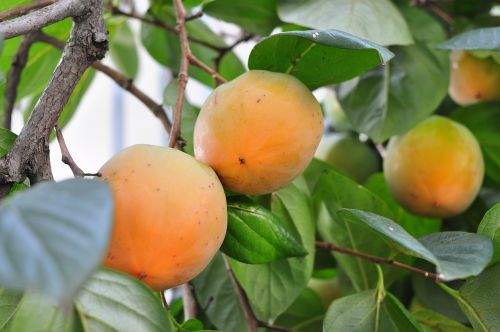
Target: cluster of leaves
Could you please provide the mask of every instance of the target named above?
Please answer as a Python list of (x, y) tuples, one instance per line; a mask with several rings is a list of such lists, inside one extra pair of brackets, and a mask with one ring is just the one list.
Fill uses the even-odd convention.
[[(367, 135), (373, 142), (384, 142), (391, 136), (403, 133), (434, 112), (445, 114), (469, 127), (479, 141), (485, 158), (487, 179), (480, 195), (469, 211), (452, 220), (438, 220), (413, 216), (398, 205), (390, 195), (382, 173), (373, 176), (362, 186), (327, 165), (314, 159), (304, 174), (288, 187), (265, 197), (228, 196), (229, 226), (221, 251), (230, 257), (229, 262), (258, 319), (288, 327), (296, 331), (461, 331), (492, 331), (500, 325), (500, 319), (492, 308), (500, 308), (500, 236), (500, 209), (498, 189), (500, 185), (500, 104), (480, 104), (459, 109), (447, 99), (449, 68), (447, 49), (499, 50), (498, 29), (482, 29), (466, 33), (447, 42), (447, 33), (436, 17), (401, 0), (239, 0), (185, 0), (185, 5), (238, 26), (262, 37), (279, 27), (282, 31), (259, 41), (250, 54), (247, 67), (293, 74), (311, 89), (335, 84), (338, 97), (353, 131)], [(104, 253), (111, 226), (113, 203), (108, 187), (99, 180), (70, 180), (59, 183), (44, 184), (15, 194), (0, 206), (0, 285), (8, 290), (0, 291), (0, 330), (15, 331), (43, 330), (200, 331), (212, 328), (224, 331), (247, 331), (246, 318), (220, 253), (192, 283), (200, 313), (198, 320), (182, 321), (182, 300), (176, 300), (166, 312), (159, 297), (138, 281), (116, 272), (102, 269), (95, 272)], [(230, 80), (244, 72), (245, 67), (233, 51), (225, 52), (225, 42), (200, 19), (187, 22), (188, 35), (203, 43), (191, 42), (191, 49), (196, 56)], [(61, 53), (48, 44), (34, 44), (18, 90), (18, 101), (27, 116), (49, 79)], [(111, 39), (110, 52), (113, 64), (133, 79), (138, 74), (139, 54), (126, 18), (106, 16)], [(180, 59), (180, 46), (177, 34), (141, 21), (140, 41), (156, 62), (176, 73)], [(447, 283), (439, 283), (389, 265), (380, 266), (357, 257), (315, 249), (317, 239), (376, 256), (393, 259), (435, 273)], [(456, 15), (456, 30), (487, 25), (492, 1), (482, 0), (469, 8), (466, 0), (456, 0), (446, 9)], [(310, 278), (336, 278), (340, 285), (340, 297), (327, 307), (309, 286)], [(145, 17), (174, 27), (175, 14), (170, 1), (153, 0)], [(59, 123), (67, 123), (95, 75), (89, 69), (75, 90)], [(182, 133), (188, 142), (187, 151), (192, 153), (192, 131), (199, 108), (186, 102), (183, 109)], [(21, 38), (5, 41), (0, 63), (0, 71), (6, 74)], [(69, 19), (47, 27), (44, 32), (60, 39), (67, 39), (70, 29)], [(188, 75), (209, 87), (214, 87), (211, 76), (193, 66)], [(15, 137), (10, 131), (0, 131), (0, 152), (7, 152)], [(164, 105), (174, 104), (178, 85), (171, 83), (165, 88)], [(16, 0), (0, 6), (0, 11), (28, 1)], [(0, 80), (0, 106), (3, 102), (5, 82)], [(19, 184), (14, 190), (27, 188)]]

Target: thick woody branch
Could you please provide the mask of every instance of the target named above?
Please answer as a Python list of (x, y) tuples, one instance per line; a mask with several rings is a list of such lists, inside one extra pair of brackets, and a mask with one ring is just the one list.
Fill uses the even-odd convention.
[(53, 4), (19, 17), (6, 21), (0, 23), (0, 35), (2, 35), (4, 39), (8, 39), (39, 30), (44, 27), (69, 17), (76, 17), (83, 16), (84, 12), (88, 12), (91, 10), (86, 5), (88, 1), (78, 0), (59, 0)]
[(76, 85), (87, 68), (97, 59), (103, 58), (107, 49), (107, 35), (103, 17), (102, 0), (81, 0), (75, 1), (71, 0), (65, 1), (61, 0), (53, 5), (39, 10), (44, 10), (56, 5), (69, 4), (86, 9), (78, 12), (83, 14), (74, 17), (74, 23), (70, 38), (64, 50), (61, 60), (57, 66), (52, 77), (33, 110), (28, 120), (11, 149), (6, 156), (0, 159), (0, 183), (22, 182), (26, 177), (30, 178), (31, 183), (52, 179), (48, 146), (50, 134)]
[(19, 46), (16, 54), (13, 59), (11, 67), (7, 75), (4, 97), (3, 127), (11, 130), (12, 114), (17, 95), (17, 90), (21, 77), (22, 72), (27, 62), (30, 49), (36, 38), (36, 33), (30, 33), (25, 35)]
[(23, 15), (33, 10), (42, 8), (52, 4), (56, 2), (56, 0), (41, 0), (36, 2), (30, 3), (14, 8), (10, 9), (0, 13), (0, 22), (1, 22), (9, 18), (21, 15)]
[[(110, 67), (99, 61), (95, 61), (92, 65), (93, 68), (103, 73), (113, 80), (121, 87), (132, 94), (148, 108), (160, 121), (168, 134), (171, 129), (171, 123), (167, 116), (164, 108), (161, 104), (157, 103), (135, 85), (132, 80)], [(65, 43), (62, 41), (42, 33), (38, 35), (38, 40), (54, 46), (60, 49), (64, 49)]]
[(316, 248), (333, 251), (357, 257), (379, 264), (385, 264), (394, 266), (403, 269), (407, 270), (414, 273), (419, 274), (427, 278), (433, 279), (438, 282), (443, 281), (442, 276), (438, 275), (438, 274), (420, 269), (407, 264), (402, 263), (393, 259), (375, 256), (360, 252), (354, 250), (349, 248), (341, 247), (331, 243), (316, 241)]

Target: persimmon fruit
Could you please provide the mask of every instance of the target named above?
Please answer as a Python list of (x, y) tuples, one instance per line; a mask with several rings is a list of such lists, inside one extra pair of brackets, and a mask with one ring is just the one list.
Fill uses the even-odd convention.
[(376, 151), (375, 151), (366, 144), (362, 142), (356, 137), (347, 133), (333, 133), (323, 137), (317, 150), (315, 156), (319, 159), (324, 161), (332, 165), (348, 176), (360, 183), (364, 183), (369, 176), (381, 170), (381, 159)]
[(452, 51), (450, 56), (451, 58), (451, 72), (449, 89), (449, 93), (452, 99), (458, 104), (463, 106), (485, 101), (496, 101), (500, 100), (500, 64), (495, 61), (492, 57), (482, 59), (473, 55), (465, 51)]
[(252, 70), (227, 83), (216, 88), (203, 105), (195, 125), (194, 134), (194, 149), (196, 158), (212, 167), (218, 175), (223, 185), (231, 191), (247, 194), (266, 194), (284, 187), (303, 171), (311, 160), (322, 136), (323, 128), (323, 119), (319, 103), (305, 85), (291, 75), (257, 70)]
[(108, 252), (103, 264), (107, 267), (122, 271), (141, 280), (155, 290), (161, 290), (182, 284), (190, 280), (204, 269), (221, 246), (225, 235), (227, 224), (227, 208), (225, 196), (221, 183), (212, 169), (187, 154), (171, 148), (146, 145), (135, 145), (121, 151), (102, 166), (100, 172), (111, 188), (114, 195), (115, 207), (114, 224)]
[(484, 175), (484, 164), (482, 154), (478, 142), (469, 130), (461, 124), (447, 118), (439, 116), (432, 116), (419, 124), (404, 135), (393, 137), (389, 143), (383, 165), (385, 177), (390, 191), (394, 197), (404, 208), (418, 215), (441, 218), (450, 217), (461, 213), (471, 204), (480, 189)]

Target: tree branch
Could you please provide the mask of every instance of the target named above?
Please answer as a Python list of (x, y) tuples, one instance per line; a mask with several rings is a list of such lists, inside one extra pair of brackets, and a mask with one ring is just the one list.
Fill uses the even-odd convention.
[[(58, 6), (66, 9), (66, 13), (72, 12), (71, 8), (80, 15), (74, 17), (74, 23), (70, 38), (64, 50), (61, 60), (57, 66), (47, 86), (33, 110), (28, 120), (8, 154), (0, 159), (0, 183), (21, 182), (28, 176), (32, 184), (40, 181), (53, 179), (50, 165), (49, 150), (48, 146), (50, 134), (56, 123), (74, 88), (85, 71), (95, 60), (103, 58), (107, 49), (107, 38), (103, 15), (102, 0), (60, 0), (54, 4), (29, 14), (24, 17), (46, 10), (51, 13), (49, 9)], [(5, 29), (4, 23), (0, 23), (0, 28)]]
[(19, 84), (22, 72), (27, 62), (30, 48), (36, 39), (36, 32), (30, 33), (24, 36), (13, 59), (12, 64), (7, 75), (4, 96), (5, 96), (4, 103), (3, 123), (3, 127), (10, 130), (11, 129), (12, 115), (17, 95), (17, 88)]
[(57, 1), (55, 0), (41, 0), (33, 3), (29, 3), (18, 7), (10, 9), (0, 13), (0, 22), (12, 17), (26, 14), (27, 13), (32, 10), (39, 9), (47, 6), (52, 4)]
[(315, 247), (326, 250), (333, 251), (357, 257), (374, 262), (374, 263), (391, 265), (415, 273), (422, 275), (427, 278), (433, 279), (438, 282), (444, 281), (441, 275), (431, 272), (427, 271), (399, 262), (395, 260), (371, 255), (359, 252), (349, 248), (341, 247), (331, 243), (316, 241)]
[(91, 9), (86, 6), (87, 0), (59, 0), (52, 4), (22, 16), (6, 21), (0, 23), (0, 33), (4, 39), (8, 39), (39, 30), (44, 27), (69, 17), (82, 17), (86, 12), (90, 12)]
[(60, 147), (62, 158), (62, 162), (68, 165), (72, 172), (75, 177), (94, 176), (101, 176), (100, 173), (85, 173), (76, 163), (72, 157), (66, 144), (60, 128), (56, 124), (55, 128), (56, 136)]
[[(168, 134), (171, 129), (171, 124), (162, 105), (157, 103), (135, 85), (134, 85), (132, 80), (110, 67), (99, 61), (95, 61), (92, 65), (93, 68), (103, 73), (113, 80), (121, 87), (132, 94), (148, 108), (160, 121)], [(38, 40), (49, 44), (63, 50), (65, 43), (55, 38), (42, 33), (38, 35)]]
[(248, 328), (250, 332), (256, 332), (259, 325), (259, 323), (250, 305), (247, 297), (244, 291), (238, 281), (229, 263), (229, 261), (226, 255), (222, 254), (225, 266), (227, 271), (229, 275), (235, 291), (245, 315), (248, 323)]

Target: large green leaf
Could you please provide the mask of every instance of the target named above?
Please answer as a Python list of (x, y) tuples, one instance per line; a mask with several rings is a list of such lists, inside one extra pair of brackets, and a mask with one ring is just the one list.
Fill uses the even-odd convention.
[(0, 331), (4, 331), (8, 323), (9, 323), (16, 312), (18, 307), (18, 305), (21, 299), (21, 295), (9, 293), (2, 289), (0, 289)]
[(62, 310), (56, 303), (45, 297), (37, 293), (31, 293), (27, 292), (22, 298), (15, 308), (15, 313), (9, 320), (2, 331), (11, 332), (26, 331), (49, 332), (84, 332), (85, 330), (79, 319), (72, 310)]
[(133, 332), (137, 331), (166, 332), (174, 331), (171, 321), (159, 298), (144, 284), (127, 275), (109, 270), (101, 270), (94, 274), (87, 284), (82, 288), (76, 303), (76, 309), (84, 325), (88, 331), (114, 331)]
[(263, 40), (254, 47), (249, 58), (248, 65), (250, 69), (259, 69), (290, 74), (298, 78), (311, 89), (317, 88), (326, 85), (338, 83), (348, 80), (378, 65), (383, 64), (390, 60), (394, 55), (385, 48), (374, 43), (344, 32), (335, 30), (308, 30), (306, 31), (290, 31), (273, 35)]
[(491, 238), (493, 242), (494, 252), (493, 257), (491, 261), (492, 264), (500, 261), (500, 203), (498, 203), (490, 209), (484, 216), (478, 228), (478, 234), (482, 234), (487, 236)]
[(343, 219), (353, 223), (363, 223), (379, 233), (387, 240), (392, 247), (396, 247), (403, 253), (424, 259), (434, 264), (441, 278), (445, 280), (461, 279), (466, 277), (478, 275), (488, 264), (492, 255), (492, 246), (491, 241), (488, 237), (472, 233), (460, 232), (448, 232), (434, 233), (426, 236), (418, 240), (413, 237), (399, 225), (393, 221), (385, 217), (370, 212), (351, 209), (344, 209), (339, 212)]
[(9, 130), (2, 128), (0, 128), (0, 157), (4, 156), (8, 152), (15, 141), (17, 137), (18, 136)]
[[(159, 27), (144, 22), (141, 26), (141, 40), (146, 49), (153, 58), (158, 62), (171, 70), (176, 75), (179, 69), (181, 54), (179, 37), (177, 33), (167, 31)], [(189, 36), (193, 37), (218, 47), (222, 47), (226, 46), (223, 40), (212, 31), (209, 26), (200, 20), (192, 20), (187, 23), (187, 29)], [(244, 72), (245, 68), (234, 52), (229, 52), (222, 58), (219, 68), (219, 73), (228, 80), (232, 80)], [(163, 4), (154, 4), (145, 16), (150, 19), (159, 19), (167, 25), (173, 28), (176, 24), (175, 13), (171, 6)], [(213, 67), (213, 60), (217, 57), (219, 53), (212, 49), (194, 42), (190, 42), (191, 50), (195, 56), (207, 65)], [(213, 86), (214, 80), (211, 76), (199, 68), (194, 66), (190, 66), (189, 71), (189, 75), (199, 81), (209, 86)]]
[(134, 35), (129, 25), (125, 22), (119, 26), (113, 34), (109, 46), (109, 54), (113, 62), (123, 74), (127, 75), (131, 79), (135, 78), (137, 74), (139, 62), (138, 56), (137, 45), (134, 39)]
[(192, 282), (197, 300), (201, 307), (206, 308), (204, 312), (215, 326), (222, 331), (235, 331), (248, 332), (248, 326), (246, 318), (224, 263), (222, 255), (219, 252), (212, 260), (208, 267), (197, 276)]
[(246, 292), (253, 308), (259, 318), (266, 321), (274, 319), (282, 313), (292, 304), (305, 288), (312, 273), (314, 254), (314, 227), (313, 214), (309, 197), (297, 187), (297, 181), (304, 180), (300, 178), (289, 186), (277, 192), (272, 194), (271, 211), (286, 224), (289, 230), (294, 230), (294, 235), (301, 240), (302, 245), (310, 254), (305, 257), (282, 259), (268, 264), (258, 265), (249, 265), (232, 260), (231, 264), (239, 281)]
[(377, 173), (370, 177), (365, 184), (365, 187), (384, 200), (386, 204), (390, 207), (392, 213), (395, 217), (394, 221), (400, 225), (409, 233), (414, 237), (418, 238), (431, 233), (440, 231), (441, 225), (441, 220), (418, 216), (411, 214), (399, 205), (390, 193), (383, 173)]
[(438, 46), (443, 49), (458, 50), (493, 50), (500, 51), (500, 27), (492, 27), (490, 28), (483, 28), (466, 31), (446, 41)]
[(451, 118), (463, 124), (470, 129), (479, 142), (482, 150), (485, 163), (485, 170), (487, 177), (499, 184), (500, 184), (500, 103), (483, 103), (461, 108), (451, 114)]
[(418, 307), (418, 309), (414, 309), (412, 304), (411, 314), (417, 321), (423, 325), (428, 327), (431, 331), (436, 332), (473, 332), (471, 329), (458, 322), (427, 308), (423, 307)]
[(207, 3), (203, 6), (203, 11), (209, 15), (225, 21), (237, 24), (247, 31), (262, 35), (268, 35), (280, 22), (276, 10), (276, 0), (241, 0), (237, 1), (229, 0), (215, 0)]
[(338, 29), (383, 45), (394, 45), (392, 44), (404, 45), (412, 43), (412, 38), (407, 25), (404, 19), (393, 4), (388, 0), (280, 0), (278, 10), (279, 17), (284, 21), (316, 29)]
[(323, 332), (349, 332), (353, 331), (360, 332), (389, 332), (396, 331), (400, 332), (423, 331), (420, 325), (411, 315), (396, 297), (391, 294), (386, 292), (384, 288), (382, 276), (378, 275), (380, 279), (376, 289), (368, 290), (352, 295), (347, 296), (334, 301), (330, 306), (327, 312), (323, 327)]
[(72, 179), (57, 183), (45, 183), (38, 185), (32, 189), (20, 192), (9, 198), (0, 206), (0, 266), (0, 285), (6, 288), (16, 290), (33, 289), (38, 290), (57, 299), (67, 301), (76, 295), (78, 289), (100, 263), (105, 252), (112, 223), (113, 203), (111, 191), (104, 182), (97, 180)]
[(320, 297), (310, 288), (306, 288), (296, 300), (276, 321), (276, 325), (284, 326), (289, 328), (296, 332), (306, 332), (319, 331), (321, 330), (326, 310)]
[(485, 270), (480, 276), (466, 282), (458, 291), (450, 288), (441, 283), (442, 288), (455, 298), (461, 308), (468, 318), (475, 331), (480, 332), (500, 331), (500, 317), (498, 313), (500, 310), (500, 280), (498, 276), (500, 273), (500, 264), (497, 264)]
[[(392, 217), (391, 212), (385, 203), (380, 198), (352, 180), (329, 169), (321, 176), (314, 191), (314, 199), (318, 216), (318, 230), (322, 239), (340, 246), (349, 248), (362, 252), (383, 257), (391, 257), (396, 253), (385, 240), (368, 227), (358, 224), (349, 222), (340, 217), (337, 213), (343, 208), (356, 208), (368, 210), (384, 216)], [(355, 257), (339, 253), (332, 252), (341, 269), (345, 272), (356, 291), (366, 290), (375, 287), (377, 280), (377, 271), (374, 263)], [(401, 271), (385, 265), (384, 272), (387, 284), (392, 283)]]
[(394, 135), (401, 134), (407, 131), (434, 112), (448, 92), (449, 68), (449, 61), (447, 52), (434, 50), (435, 44), (443, 39), (446, 35), (442, 27), (432, 17), (418, 9), (412, 8), (405, 8), (403, 12), (408, 19), (416, 41), (415, 45), (395, 47), (391, 49), (395, 54), (395, 58), (385, 67), (376, 69), (365, 74), (358, 78), (340, 85), (337, 90), (339, 102), (356, 132), (364, 133), (377, 142), (383, 141)]
[(232, 203), (228, 205), (228, 229), (221, 250), (229, 256), (241, 262), (249, 264), (263, 264), (272, 262), (282, 258), (306, 256), (307, 252), (297, 239), (288, 230), (285, 224), (276, 216), (268, 210), (257, 204), (241, 203)]

